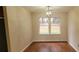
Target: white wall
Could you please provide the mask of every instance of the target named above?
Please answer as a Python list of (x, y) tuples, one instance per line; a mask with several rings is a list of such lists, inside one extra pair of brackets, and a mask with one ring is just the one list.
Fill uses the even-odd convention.
[(72, 46), (74, 48), (78, 51), (79, 51), (79, 46), (78, 48), (79, 42), (79, 7), (76, 7), (70, 11), (68, 15), (68, 41)]
[(34, 41), (67, 41), (68, 37), (67, 39), (67, 14), (65, 13), (57, 13), (53, 15), (56, 16), (60, 18), (61, 24), (61, 35), (50, 35), (52, 36), (44, 35), (39, 35), (39, 22), (38, 22), (40, 17), (45, 15), (42, 13), (34, 13), (32, 14), (33, 22), (33, 35), (34, 33), (33, 37)]
[(8, 24), (9, 34), (10, 40), (9, 38), (10, 42), (10, 50), (13, 51), (20, 51), (26, 47), (28, 46), (28, 43), (29, 45), (32, 41), (32, 28), (31, 17), (31, 13), (27, 10), (22, 7), (18, 7), (8, 6), (7, 8), (6, 6), (7, 18)]

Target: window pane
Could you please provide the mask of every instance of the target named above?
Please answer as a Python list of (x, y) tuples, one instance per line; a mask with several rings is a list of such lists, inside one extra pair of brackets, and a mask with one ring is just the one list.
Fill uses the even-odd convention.
[(60, 26), (58, 25), (52, 25), (51, 28), (51, 34), (61, 34), (60, 31)]
[(40, 34), (49, 34), (48, 26), (40, 26)]
[(41, 18), (40, 23), (40, 34), (49, 34), (48, 23), (48, 18)]
[(58, 18), (57, 17), (53, 17), (52, 19), (51, 17), (51, 34), (61, 34), (60, 29), (60, 22)]
[(53, 24), (60, 24), (60, 21), (58, 17), (53, 17)]

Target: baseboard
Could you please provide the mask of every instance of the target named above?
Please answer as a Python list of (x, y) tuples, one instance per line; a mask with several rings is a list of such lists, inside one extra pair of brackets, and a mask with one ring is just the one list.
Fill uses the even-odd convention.
[(32, 40), (27, 46), (20, 51), (21, 52), (22, 52), (34, 42)]
[(39, 42), (44, 43), (59, 43), (57, 42), (63, 43), (61, 42), (66, 43), (68, 42), (66, 41), (33, 41), (36, 42), (41, 43)]
[(68, 42), (70, 46), (71, 46), (76, 50), (74, 51), (79, 52), (79, 50), (75, 48), (76, 47), (72, 45), (74, 44), (72, 44), (69, 42)]

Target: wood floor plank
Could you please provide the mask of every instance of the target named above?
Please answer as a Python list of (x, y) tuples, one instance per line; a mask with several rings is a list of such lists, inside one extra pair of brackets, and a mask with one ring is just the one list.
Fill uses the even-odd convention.
[(47, 43), (43, 42), (35, 42), (33, 43), (29, 46), (29, 47), (24, 50), (24, 52), (75, 52), (75, 50), (66, 42), (45, 42)]

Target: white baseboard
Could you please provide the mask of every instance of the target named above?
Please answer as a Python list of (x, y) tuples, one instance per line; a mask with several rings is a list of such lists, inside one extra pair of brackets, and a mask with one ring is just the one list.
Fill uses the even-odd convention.
[(79, 51), (72, 43), (68, 42), (78, 53)]
[(27, 46), (20, 51), (21, 52), (22, 52), (29, 46), (34, 42), (32, 40)]
[[(36, 40), (33, 42), (45, 42), (48, 41), (46, 42), (50, 41), (48, 42), (56, 41), (60, 41), (58, 40)], [(66, 40), (60, 40), (63, 41), (68, 41)]]

